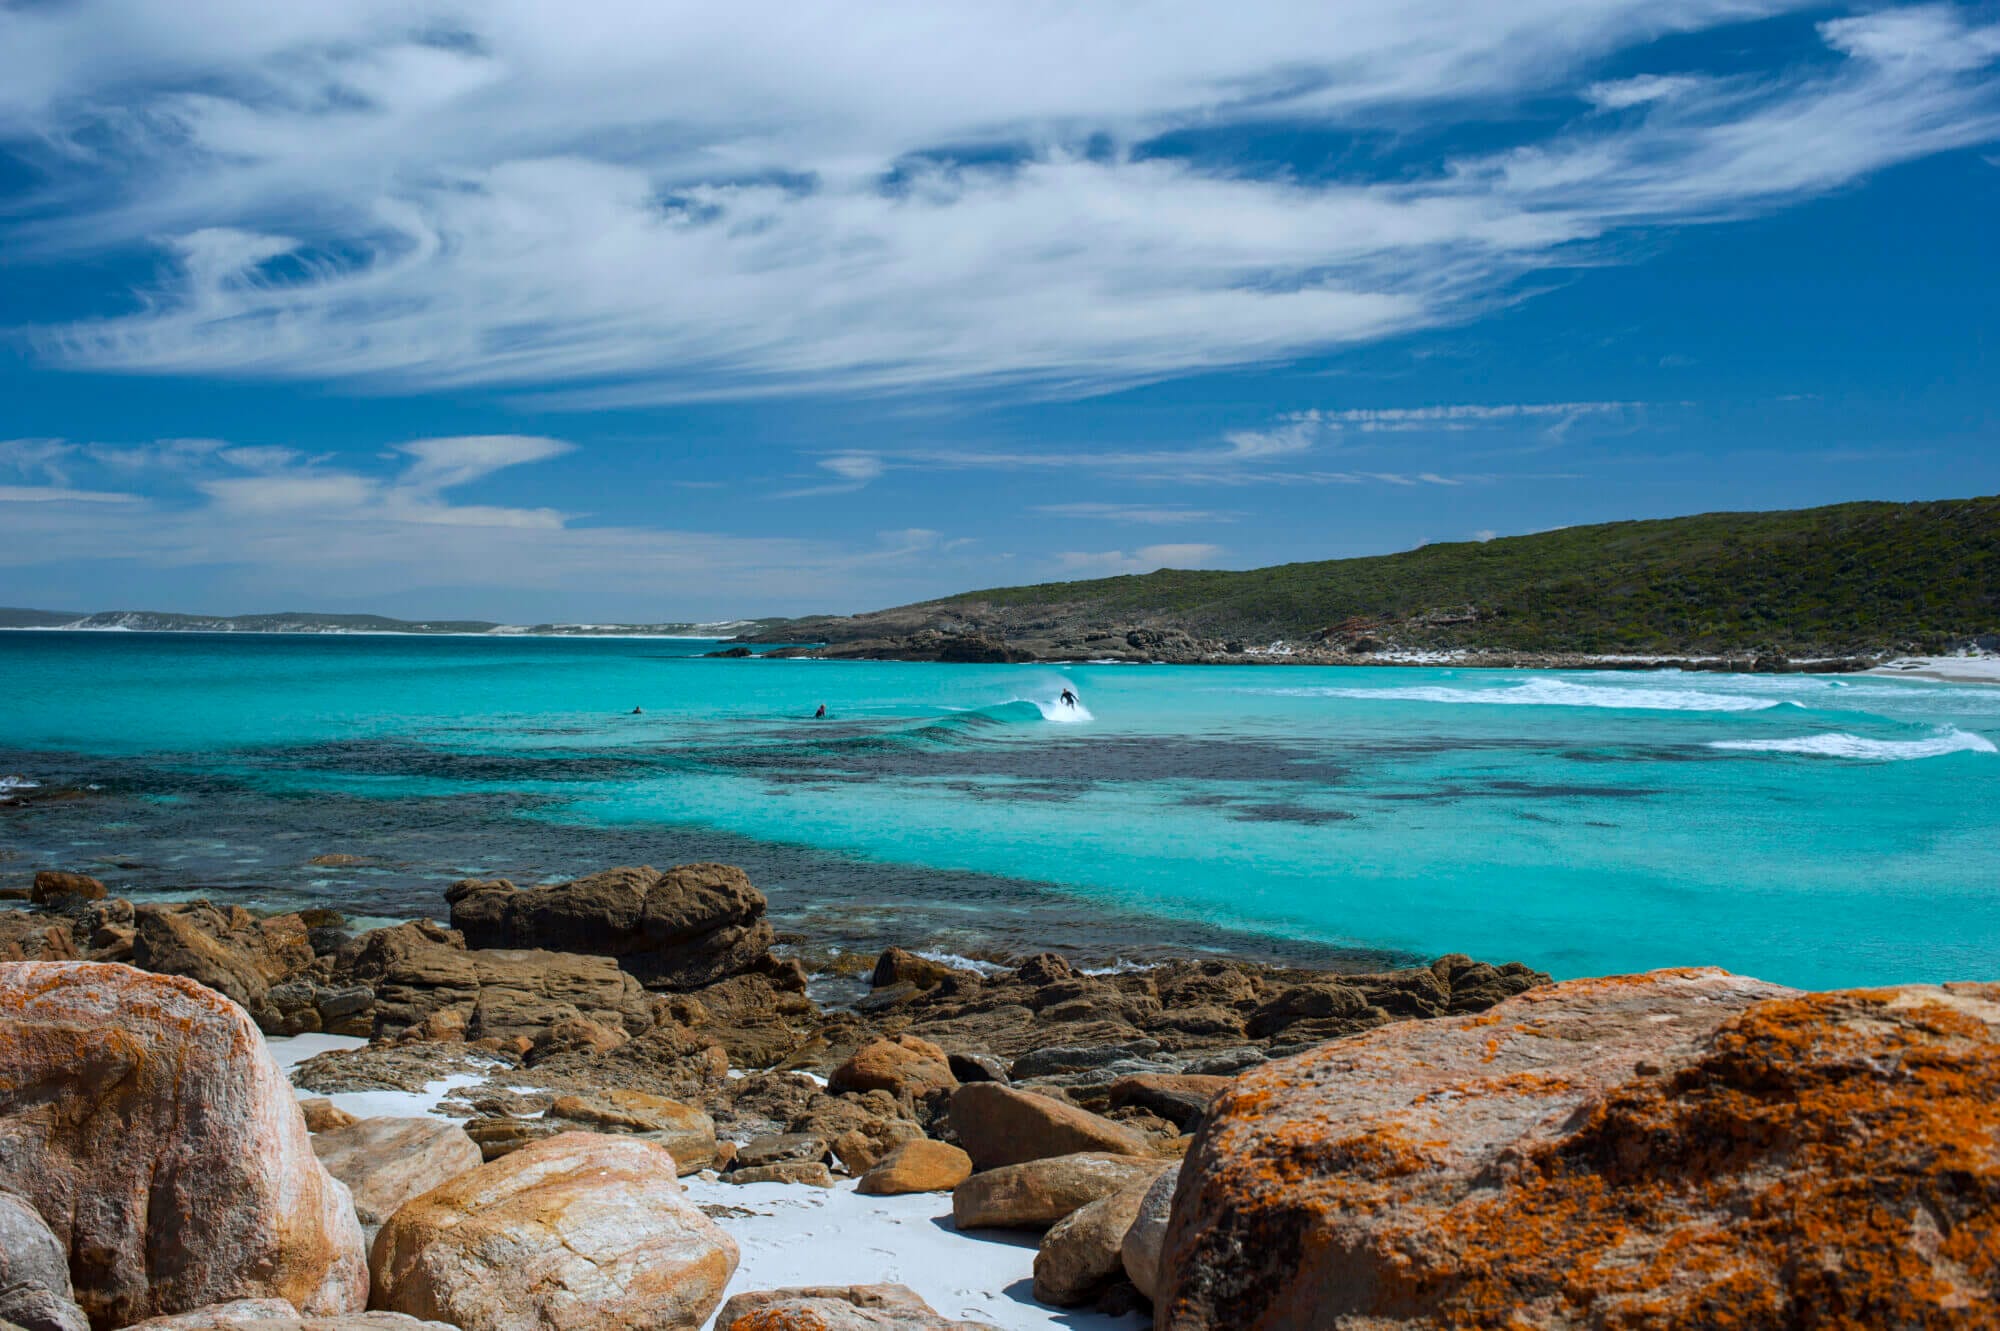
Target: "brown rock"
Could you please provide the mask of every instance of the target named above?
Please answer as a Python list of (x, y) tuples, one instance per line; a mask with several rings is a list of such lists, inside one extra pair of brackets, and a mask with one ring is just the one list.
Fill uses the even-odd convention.
[(1151, 1185), (1151, 1181), (1123, 1189), (1084, 1205), (1056, 1223), (1044, 1237), (1034, 1262), (1033, 1289), (1036, 1300), (1062, 1307), (1074, 1307), (1092, 1303), (1125, 1276), (1121, 1246)]
[(1168, 1163), (1105, 1153), (1082, 1153), (1031, 1161), (974, 1174), (953, 1192), (953, 1211), (955, 1227), (1046, 1228), (1082, 1206), (1126, 1188), (1149, 1185)]
[(126, 1331), (457, 1331), (446, 1324), (415, 1319), (395, 1312), (359, 1312), (330, 1316), (304, 1316), (281, 1300), (256, 1299), (235, 1301), (137, 1323)]
[(101, 881), (91, 876), (63, 871), (43, 870), (36, 873), (29, 898), (37, 904), (45, 905), (69, 899), (92, 901), (104, 899), (108, 892)]
[(979, 1170), (1037, 1159), (1086, 1152), (1103, 1152), (1148, 1158), (1154, 1153), (1145, 1138), (1130, 1129), (1088, 1111), (1048, 1097), (992, 1083), (974, 1083), (960, 1087), (951, 1097), (951, 1128)]
[(534, 1143), (408, 1202), (385, 1225), (373, 1247), (374, 1306), (452, 1323), (465, 1331), (524, 1331), (539, 1327), (579, 1331), (657, 1331), (698, 1328), (716, 1306), (737, 1262), (737, 1244), (683, 1197), (671, 1156), (658, 1146), (629, 1138), (572, 1131)]
[(948, 1320), (939, 1315), (912, 1290), (899, 1284), (837, 1287), (809, 1287), (747, 1292), (732, 1297), (715, 1320), (716, 1331), (991, 1331), (984, 1324)]
[(1250, 1073), (1219, 1104), (1190, 1157), (1161, 1272), (1161, 1326), (1370, 1326), (1649, 1325), (1721, 1328), (1937, 1326), (1983, 1324), (2000, 1297), (2000, 1142), (2000, 985), (1924, 986), (1805, 995), (1713, 971), (1672, 971), (1535, 988), (1480, 1015), (1386, 1029)]
[(68, 1252), (78, 1302), (98, 1326), (113, 1326), (241, 1297), (280, 1297), (308, 1312), (334, 1315), (363, 1307), (366, 1279), (360, 1232), (346, 1191), (316, 1161), (291, 1088), (241, 1008), (191, 981), (109, 964), (28, 962), (0, 967), (0, 1186), (30, 1202)]
[(44, 914), (17, 910), (0, 910), (0, 962), (41, 960), (58, 961), (78, 959), (78, 951), (73, 933), (67, 921), (53, 921)]
[(766, 960), (773, 940), (764, 897), (738, 868), (716, 864), (690, 864), (662, 874), (647, 867), (613, 869), (560, 885), (523, 890), (504, 880), (459, 882), (446, 892), (454, 925), (474, 948), (537, 947), (614, 956), (652, 988), (694, 989), (756, 968)]
[(503, 1115), (475, 1117), (465, 1123), (462, 1130), (478, 1149), (484, 1162), (490, 1163), (534, 1143), (573, 1129), (559, 1121), (547, 1119), (526, 1119)]
[(587, 1094), (559, 1096), (548, 1109), (548, 1118), (584, 1125), (597, 1131), (640, 1134), (671, 1152), (679, 1175), (685, 1176), (716, 1164), (717, 1142), (714, 1119), (705, 1111), (667, 1098), (635, 1090), (610, 1089)]
[(311, 1007), (311, 988), (304, 990), (303, 1005), (275, 1002), (272, 990), (304, 975), (315, 962), (303, 922), (295, 915), (259, 919), (239, 907), (220, 908), (202, 900), (171, 905), (136, 906), (132, 964), (154, 973), (186, 976), (229, 997), (243, 1007), (263, 1030), (280, 1035), (312, 1028), (295, 1019)]
[(736, 1158), (739, 1166), (758, 1166), (788, 1162), (823, 1162), (829, 1153), (828, 1143), (816, 1134), (802, 1133), (760, 1135), (739, 1146)]
[(532, 1038), (526, 1061), (531, 1066), (557, 1053), (580, 1052), (587, 1054), (606, 1053), (626, 1043), (629, 1037), (622, 1027), (613, 1027), (581, 1017), (561, 1019), (545, 1028)]
[(758, 1165), (736, 1167), (721, 1176), (724, 1182), (743, 1185), (758, 1183), (796, 1184), (830, 1188), (835, 1182), (826, 1164), (816, 1161), (798, 1161), (794, 1160)]
[(860, 1179), (855, 1191), (870, 1195), (898, 1195), (916, 1193), (952, 1191), (969, 1178), (972, 1171), (972, 1160), (964, 1151), (947, 1143), (920, 1138), (907, 1141), (894, 1148)]
[(1113, 1110), (1129, 1107), (1144, 1110), (1170, 1122), (1183, 1131), (1191, 1131), (1201, 1121), (1213, 1099), (1233, 1083), (1234, 1078), (1191, 1074), (1142, 1074), (1120, 1078), (1110, 1085), (1109, 1104)]
[(25, 1331), (90, 1331), (84, 1311), (76, 1304), (70, 1277), (67, 1252), (32, 1207), (20, 1197), (0, 1191), (0, 1324), (16, 1326)]
[(883, 1090), (908, 1103), (935, 1092), (955, 1090), (959, 1084), (949, 1065), (946, 1053), (938, 1046), (913, 1035), (904, 1035), (878, 1040), (862, 1047), (829, 1077), (828, 1088), (832, 1092)]
[(299, 1107), (309, 1132), (317, 1133), (349, 1126), (359, 1121), (357, 1117), (338, 1107), (328, 1098), (307, 1098), (299, 1100)]
[(480, 1166), (482, 1151), (456, 1123), (425, 1117), (375, 1117), (316, 1134), (312, 1146), (322, 1165), (350, 1189), (357, 1217), (369, 1238), (403, 1203)]
[(890, 947), (882, 953), (871, 975), (871, 988), (880, 989), (903, 983), (909, 983), (919, 989), (931, 989), (952, 975), (952, 969), (943, 963), (920, 957), (900, 947)]

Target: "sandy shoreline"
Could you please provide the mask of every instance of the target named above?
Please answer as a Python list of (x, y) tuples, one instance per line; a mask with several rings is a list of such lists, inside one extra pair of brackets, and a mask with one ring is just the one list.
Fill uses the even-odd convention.
[(1945, 656), (1901, 658), (1865, 672), (1873, 676), (1899, 677), (1951, 683), (2000, 684), (2000, 656)]

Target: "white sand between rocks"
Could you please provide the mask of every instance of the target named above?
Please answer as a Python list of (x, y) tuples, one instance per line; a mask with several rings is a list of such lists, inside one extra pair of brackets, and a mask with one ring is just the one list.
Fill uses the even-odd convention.
[[(1141, 1315), (1110, 1317), (1087, 1310), (1063, 1310), (1039, 1304), (1032, 1297), (1032, 1268), (1038, 1240), (1034, 1234), (995, 1230), (961, 1233), (952, 1226), (949, 1194), (873, 1197), (858, 1194), (851, 1179), (829, 1189), (775, 1183), (735, 1185), (697, 1176), (681, 1180), (692, 1202), (719, 1210), (714, 1219), (738, 1242), (742, 1259), (725, 1297), (747, 1291), (807, 1285), (844, 1285), (892, 1282), (911, 1286), (944, 1317), (989, 1323), (1002, 1331), (1141, 1331), (1150, 1321)], [(455, 1087), (477, 1084), (479, 1077), (461, 1074), (431, 1082), (423, 1092), (381, 1091), (334, 1094), (324, 1097), (356, 1116), (430, 1116), (456, 1121), (437, 1110), (444, 1096)], [(267, 1038), (267, 1045), (287, 1075), (303, 1060), (327, 1050), (359, 1048), (368, 1042), (352, 1037), (306, 1035)], [(300, 1089), (301, 1098), (320, 1094)]]

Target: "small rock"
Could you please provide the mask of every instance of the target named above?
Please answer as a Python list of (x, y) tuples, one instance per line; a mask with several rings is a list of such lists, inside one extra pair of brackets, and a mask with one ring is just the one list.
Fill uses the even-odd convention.
[(48, 905), (67, 900), (83, 902), (102, 900), (107, 896), (107, 889), (101, 881), (91, 876), (63, 871), (45, 870), (36, 873), (29, 897), (35, 904)]
[(890, 947), (882, 953), (872, 973), (871, 988), (879, 989), (902, 983), (910, 983), (921, 989), (934, 988), (952, 974), (951, 968), (943, 963), (921, 957), (900, 947)]
[(991, 1083), (964, 1085), (952, 1095), (950, 1116), (953, 1130), (978, 1169), (988, 1169), (1037, 1159), (1086, 1152), (1103, 1152), (1148, 1158), (1154, 1153), (1145, 1138), (1132, 1130), (1086, 1110), (1051, 1098)]
[(462, 1130), (479, 1150), (484, 1162), (491, 1163), (527, 1146), (569, 1130), (563, 1123), (546, 1119), (525, 1119), (508, 1116), (477, 1117), (464, 1124)]
[(855, 1191), (869, 1195), (893, 1195), (952, 1191), (969, 1178), (972, 1171), (972, 1159), (962, 1150), (949, 1144), (928, 1139), (913, 1139), (895, 1147), (859, 1180)]
[(715, 1321), (715, 1331), (992, 1331), (986, 1324), (946, 1320), (906, 1286), (891, 1284), (837, 1287), (808, 1287), (746, 1292), (731, 1298)]
[(1033, 1289), (1036, 1300), (1062, 1307), (1076, 1307), (1092, 1303), (1125, 1276), (1122, 1254), (1122, 1244), (1137, 1215), (1151, 1184), (1137, 1184), (1084, 1205), (1056, 1223), (1044, 1237), (1034, 1262)]
[(736, 1157), (738, 1167), (752, 1167), (792, 1162), (823, 1162), (829, 1154), (828, 1144), (822, 1137), (807, 1133), (787, 1133), (760, 1136), (740, 1145)]
[(941, 1047), (907, 1033), (890, 1039), (879, 1039), (862, 1047), (830, 1076), (827, 1089), (835, 1093), (883, 1090), (908, 1103), (932, 1093), (955, 1090), (959, 1084)]
[(1115, 1110), (1130, 1107), (1145, 1110), (1170, 1122), (1184, 1132), (1191, 1132), (1201, 1121), (1213, 1099), (1232, 1084), (1233, 1078), (1192, 1074), (1146, 1074), (1122, 1078), (1112, 1083), (1109, 1092), (1110, 1107)]
[(828, 1188), (834, 1185), (833, 1175), (825, 1164), (817, 1161), (782, 1161), (776, 1163), (735, 1168), (721, 1176), (723, 1181), (734, 1184), (774, 1183), (807, 1185)]
[(1046, 1228), (1084, 1205), (1127, 1188), (1148, 1185), (1166, 1167), (1166, 1162), (1105, 1153), (1082, 1153), (1030, 1161), (974, 1174), (953, 1192), (953, 1221), (959, 1229), (986, 1227)]
[(992, 1082), (1004, 1085), (1010, 1082), (1006, 1064), (998, 1059), (986, 1054), (952, 1053), (948, 1057), (948, 1066), (959, 1083)]
[(299, 1106), (309, 1132), (318, 1133), (349, 1126), (359, 1121), (357, 1117), (338, 1107), (329, 1098), (315, 1097), (299, 1100)]

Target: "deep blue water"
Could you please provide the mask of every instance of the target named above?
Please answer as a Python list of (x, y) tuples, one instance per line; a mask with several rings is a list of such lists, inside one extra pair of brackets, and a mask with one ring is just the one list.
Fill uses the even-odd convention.
[[(1565, 976), (1704, 962), (1807, 986), (2000, 976), (2000, 689), (1864, 677), (1501, 672), (1411, 668), (995, 666), (703, 660), (708, 642), (630, 640), (0, 633), (0, 771), (82, 795), (0, 810), (0, 879), (51, 866), (95, 871), (128, 893), (203, 891), (260, 906), (333, 899), (360, 916), (441, 911), (441, 886), (473, 872), (537, 882), (619, 862), (724, 858), (750, 868), (783, 924), (857, 948), (889, 941), (1002, 952), (1053, 944), (1130, 957), (1191, 946), (1306, 958), (1343, 950), (1524, 960)], [(328, 852), (369, 856), (364, 867), (329, 869), (308, 862)], [(1074, 714), (1054, 701), (1068, 683), (1086, 704)]]

